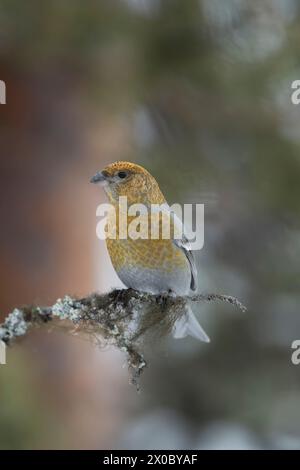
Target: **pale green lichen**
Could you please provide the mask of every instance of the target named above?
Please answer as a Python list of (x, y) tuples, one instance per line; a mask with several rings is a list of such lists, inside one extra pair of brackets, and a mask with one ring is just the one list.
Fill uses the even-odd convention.
[(58, 317), (62, 320), (69, 320), (75, 323), (80, 321), (81, 317), (82, 309), (82, 305), (78, 301), (73, 299), (69, 296), (66, 296), (62, 299), (58, 299), (52, 307), (52, 315)]
[(12, 338), (21, 336), (26, 333), (29, 326), (28, 322), (25, 321), (24, 315), (22, 310), (15, 308), (7, 317), (4, 323), (0, 329), (0, 339), (6, 342), (10, 341)]

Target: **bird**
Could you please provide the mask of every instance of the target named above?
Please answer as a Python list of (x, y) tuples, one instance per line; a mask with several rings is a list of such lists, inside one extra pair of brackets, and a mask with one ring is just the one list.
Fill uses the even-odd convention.
[[(111, 207), (107, 215), (107, 221), (114, 222), (116, 226), (116, 232), (115, 237), (106, 237), (106, 243), (107, 249), (113, 266), (119, 278), (126, 287), (156, 295), (188, 296), (197, 290), (197, 271), (194, 257), (188, 241), (183, 233), (180, 239), (174, 237), (174, 229), (183, 227), (181, 221), (169, 206), (155, 178), (144, 168), (137, 164), (125, 161), (117, 161), (106, 166), (102, 171), (98, 171), (90, 180), (91, 183), (100, 184), (106, 193)], [(146, 208), (146, 212), (139, 217), (149, 220), (151, 207), (158, 205), (163, 208), (158, 220), (160, 224), (164, 213), (169, 216), (173, 230), (169, 238), (164, 238), (160, 231), (158, 237), (154, 239), (150, 236), (132, 239), (128, 236), (120, 236), (120, 203), (121, 197), (126, 197), (128, 206), (139, 204)], [(210, 342), (209, 338), (197, 320), (189, 304), (187, 304), (182, 314), (175, 323), (172, 334), (176, 338), (182, 338), (188, 335), (205, 342)], [(127, 220), (129, 224), (134, 219), (127, 214)], [(150, 234), (150, 222), (146, 228), (147, 234)]]

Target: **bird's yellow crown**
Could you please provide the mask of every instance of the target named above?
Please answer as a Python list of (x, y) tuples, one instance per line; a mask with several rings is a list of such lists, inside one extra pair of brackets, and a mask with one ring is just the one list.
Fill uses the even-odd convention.
[(119, 197), (122, 196), (127, 196), (129, 204), (140, 203), (147, 205), (152, 204), (161, 204), (165, 203), (165, 199), (154, 177), (145, 169), (141, 166), (127, 161), (118, 161), (106, 166), (101, 172), (106, 176), (107, 182), (105, 189), (109, 197), (111, 203), (118, 203)]

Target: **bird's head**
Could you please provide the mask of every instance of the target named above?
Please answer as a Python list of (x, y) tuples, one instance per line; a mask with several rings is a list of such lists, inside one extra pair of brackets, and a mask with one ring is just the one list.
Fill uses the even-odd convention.
[(164, 197), (159, 188), (158, 184), (152, 175), (142, 167), (136, 164), (124, 161), (118, 161), (107, 166), (101, 171), (95, 174), (90, 181), (93, 183), (99, 184), (103, 187), (112, 203), (118, 203), (119, 196), (127, 196), (129, 204), (138, 203), (142, 203), (147, 205), (153, 203), (161, 204), (165, 202)]

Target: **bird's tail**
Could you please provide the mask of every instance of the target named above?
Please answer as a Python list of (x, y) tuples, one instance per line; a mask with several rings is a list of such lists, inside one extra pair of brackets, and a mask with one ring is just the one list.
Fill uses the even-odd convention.
[(186, 305), (185, 311), (179, 319), (175, 322), (172, 333), (174, 338), (183, 338), (189, 335), (201, 341), (210, 342), (209, 338), (197, 320), (190, 306)]

